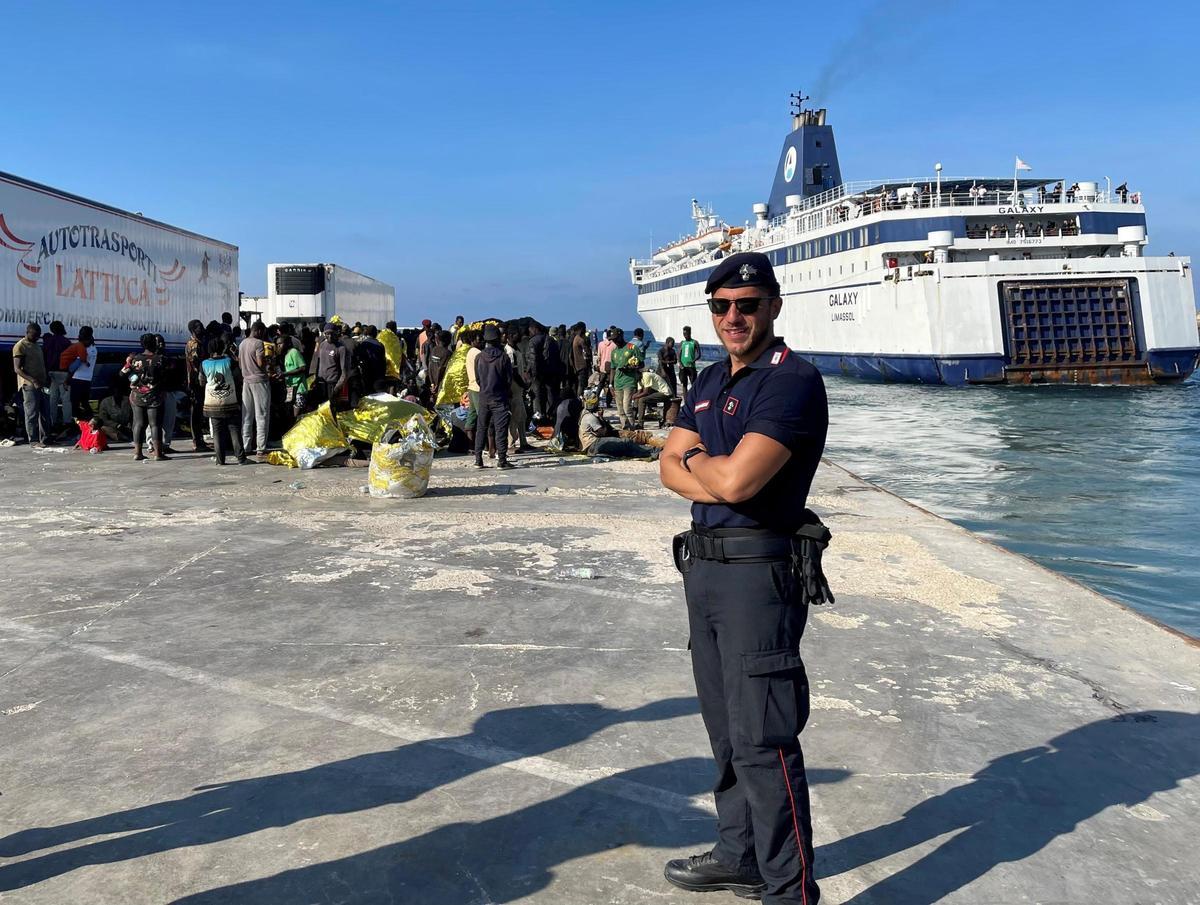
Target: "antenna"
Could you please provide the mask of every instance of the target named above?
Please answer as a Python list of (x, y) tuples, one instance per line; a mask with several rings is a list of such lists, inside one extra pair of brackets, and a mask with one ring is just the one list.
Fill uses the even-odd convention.
[(803, 108), (803, 103), (811, 99), (809, 96), (804, 96), (801, 90), (798, 92), (794, 92), (789, 95), (791, 112), (792, 116), (800, 116)]

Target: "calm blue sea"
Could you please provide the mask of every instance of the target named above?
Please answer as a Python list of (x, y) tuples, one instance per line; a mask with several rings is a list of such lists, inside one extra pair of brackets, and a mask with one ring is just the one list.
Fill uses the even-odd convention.
[(843, 378), (826, 378), (832, 413), (827, 455), (854, 472), (930, 510), (1195, 637), (1200, 636), (1200, 382), (1195, 378), (1180, 386), (1147, 388), (1089, 387), (987, 387), (953, 388), (866, 383)]

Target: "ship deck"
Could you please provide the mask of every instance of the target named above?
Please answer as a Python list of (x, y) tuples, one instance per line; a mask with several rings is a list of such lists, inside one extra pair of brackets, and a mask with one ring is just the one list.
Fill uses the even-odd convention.
[[(123, 450), (93, 457), (20, 448), (0, 450), (0, 535), (10, 579), (0, 597), (0, 791), (0, 899), (24, 905), (113, 902), (262, 903), (695, 903), (661, 878), (663, 860), (710, 847), (712, 766), (691, 683), (681, 588), (666, 553), (667, 538), (687, 523), (686, 506), (659, 488), (653, 465), (528, 456), (516, 472), (474, 471), (466, 458), (436, 460), (432, 494), (417, 501), (372, 501), (358, 493), (361, 471), (225, 467), (189, 458), (135, 466)], [(1095, 594), (825, 463), (811, 501), (835, 532), (827, 563), (838, 604), (813, 613), (803, 647), (813, 688), (812, 719), (803, 737), (813, 791), (818, 874), (830, 903), (1150, 902), (1179, 905), (1195, 901), (1194, 822), (1200, 803), (1200, 647)], [(597, 579), (563, 578), (563, 570), (587, 567)]]

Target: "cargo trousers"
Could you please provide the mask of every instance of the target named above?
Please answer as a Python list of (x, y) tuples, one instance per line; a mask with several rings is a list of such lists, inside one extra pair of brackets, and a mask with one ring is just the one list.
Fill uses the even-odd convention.
[(789, 561), (727, 563), (693, 558), (683, 565), (693, 669), (701, 712), (717, 766), (715, 797), (718, 819), (718, 839), (713, 855), (728, 867), (761, 874), (766, 883), (763, 905), (816, 905), (820, 893), (814, 877), (808, 782), (798, 737), (809, 715), (809, 686), (798, 648), (808, 615)]

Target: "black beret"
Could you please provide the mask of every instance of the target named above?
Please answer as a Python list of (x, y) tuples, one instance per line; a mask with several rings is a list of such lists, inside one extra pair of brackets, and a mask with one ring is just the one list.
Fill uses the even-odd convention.
[(486, 342), (496, 342), (500, 340), (500, 331), (497, 325), (489, 323), (483, 327), (483, 340)]
[(774, 274), (772, 265), (767, 255), (757, 252), (745, 252), (730, 256), (722, 260), (709, 277), (705, 285), (704, 292), (710, 295), (718, 289), (725, 287), (733, 288), (760, 287), (768, 288), (776, 294), (779, 290), (779, 285)]

